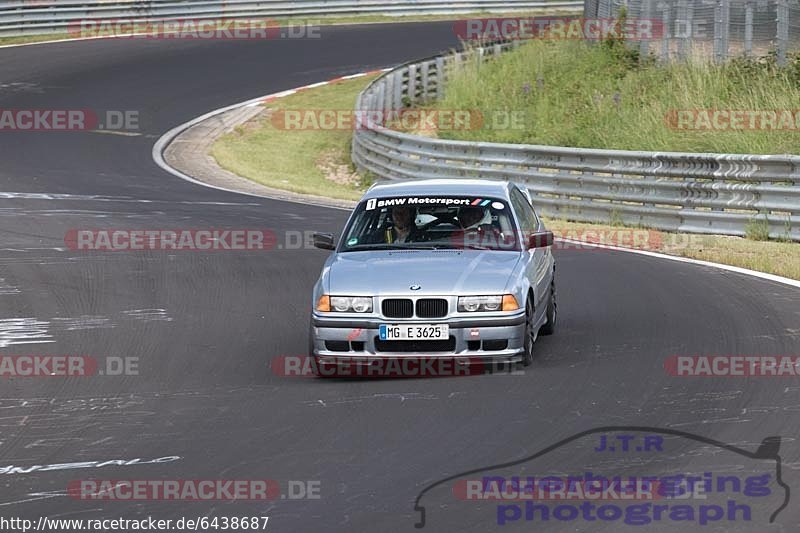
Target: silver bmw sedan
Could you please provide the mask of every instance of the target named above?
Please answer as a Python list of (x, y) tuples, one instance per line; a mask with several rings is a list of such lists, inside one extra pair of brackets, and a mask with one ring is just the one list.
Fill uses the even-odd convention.
[(310, 352), (319, 369), (343, 359), (371, 364), (386, 358), (449, 358), (465, 362), (484, 361), (531, 364), (538, 334), (553, 334), (556, 322), (555, 263), (551, 249), (554, 239), (535, 212), (525, 187), (503, 180), (419, 180), (376, 184), (366, 193), (350, 216), (337, 246), (331, 233), (315, 233), (314, 246), (332, 251), (313, 290), (310, 338)]

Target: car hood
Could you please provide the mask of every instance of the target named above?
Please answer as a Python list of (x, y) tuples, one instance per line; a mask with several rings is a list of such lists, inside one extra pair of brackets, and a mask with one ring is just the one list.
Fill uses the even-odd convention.
[(412, 294), (470, 294), (503, 293), (521, 254), (509, 251), (446, 250), (405, 250), (350, 252), (335, 254), (328, 268), (329, 289), (331, 294), (376, 295), (411, 294), (410, 286), (417, 285), (421, 288)]

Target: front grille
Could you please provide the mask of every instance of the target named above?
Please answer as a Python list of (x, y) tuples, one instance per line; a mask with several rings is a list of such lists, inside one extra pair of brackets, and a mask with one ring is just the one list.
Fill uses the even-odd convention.
[(379, 337), (375, 337), (375, 347), (377, 352), (454, 352), (456, 345), (455, 337), (451, 336), (446, 340), (394, 340), (382, 341)]
[(411, 318), (413, 315), (413, 302), (409, 299), (387, 299), (382, 301), (382, 312), (384, 316), (392, 318)]
[(444, 299), (419, 299), (416, 303), (416, 315), (421, 318), (437, 318), (446, 316), (448, 311), (448, 302)]

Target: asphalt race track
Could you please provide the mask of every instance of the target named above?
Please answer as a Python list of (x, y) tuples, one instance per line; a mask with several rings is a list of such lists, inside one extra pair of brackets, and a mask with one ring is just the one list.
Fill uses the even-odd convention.
[[(229, 42), (135, 40), (100, 40), (0, 49), (0, 108), (129, 109), (141, 112), (142, 136), (127, 136), (85, 132), (0, 132), (0, 354), (68, 354), (139, 358), (138, 375), (0, 379), (0, 515), (28, 518), (153, 518), (270, 516), (268, 531), (413, 531), (418, 518), (413, 505), (421, 489), (448, 476), (524, 457), (576, 433), (602, 426), (647, 426), (681, 430), (754, 451), (765, 437), (780, 436), (783, 479), (795, 492), (800, 489), (800, 384), (796, 378), (680, 378), (664, 372), (664, 359), (673, 354), (757, 354), (800, 355), (800, 289), (721, 270), (613, 251), (557, 250), (560, 326), (555, 336), (539, 338), (536, 363), (523, 374), (426, 379), (327, 380), (280, 377), (269, 369), (274, 357), (305, 354), (311, 289), (327, 252), (311, 249), (262, 252), (82, 252), (65, 250), (64, 235), (72, 228), (267, 228), (280, 237), (287, 232), (342, 229), (346, 211), (237, 195), (193, 185), (164, 172), (151, 160), (151, 146), (163, 132), (210, 110), (258, 96), (351, 73), (388, 66), (457, 46), (451, 23), (323, 27), (321, 39)], [(318, 481), (321, 498), (262, 502), (82, 501), (65, 495), (69, 481), (83, 479), (265, 479)], [(713, 451), (701, 446), (692, 453), (682, 448), (665, 459), (641, 452), (634, 460), (679, 472), (703, 472)], [(800, 506), (791, 502), (771, 526), (765, 522), (710, 524), (701, 531), (798, 531)], [(511, 529), (479, 521), (465, 527), (443, 501), (427, 502), (428, 531)], [(599, 460), (595, 440), (563, 457), (542, 458), (536, 469), (561, 472), (592, 467)], [(517, 528), (568, 531), (622, 531), (614, 521), (520, 523)], [(28, 469), (33, 465), (127, 460), (79, 469)], [(646, 530), (695, 531), (690, 524), (652, 523)], [(747, 470), (747, 458), (728, 457), (725, 468)]]

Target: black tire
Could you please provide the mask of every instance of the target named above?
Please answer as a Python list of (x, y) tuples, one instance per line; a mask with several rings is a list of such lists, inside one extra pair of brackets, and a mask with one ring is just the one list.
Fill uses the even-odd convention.
[(529, 295), (526, 305), (524, 345), (524, 349), (520, 363), (524, 367), (530, 366), (532, 364), (534, 356), (534, 342), (535, 334), (534, 323), (535, 317), (532, 299)]
[(546, 316), (547, 322), (541, 327), (540, 332), (543, 335), (551, 335), (555, 332), (557, 323), (557, 307), (556, 294), (555, 277), (553, 277), (550, 290), (550, 296), (546, 311)]

